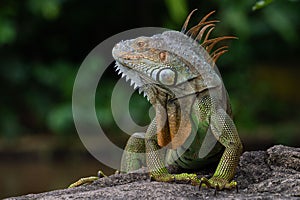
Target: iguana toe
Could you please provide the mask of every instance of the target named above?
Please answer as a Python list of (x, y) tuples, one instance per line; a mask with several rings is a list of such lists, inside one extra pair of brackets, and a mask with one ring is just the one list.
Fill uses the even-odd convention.
[(161, 182), (177, 182), (181, 183), (186, 182), (191, 183), (193, 185), (198, 185), (200, 182), (200, 180), (198, 179), (196, 174), (182, 173), (180, 174), (156, 174), (150, 175), (151, 180), (153, 180)]
[(100, 178), (99, 177), (93, 176), (89, 177), (81, 178), (79, 180), (71, 184), (68, 188), (72, 188), (87, 184), (90, 184), (96, 180)]
[(90, 184), (96, 180), (98, 180), (100, 178), (106, 177), (106, 176), (100, 169), (97, 173), (97, 176), (91, 176), (89, 177), (81, 178), (77, 181), (71, 184), (68, 188), (78, 187), (79, 186), (83, 185)]
[(214, 176), (215, 177), (211, 177), (213, 178), (208, 179), (204, 177), (200, 179), (200, 183), (199, 187), (200, 189), (203, 185), (205, 188), (205, 186), (209, 188), (213, 188), (217, 190), (230, 189), (236, 188), (237, 190), (237, 183), (236, 181), (232, 181), (230, 182), (223, 178)]

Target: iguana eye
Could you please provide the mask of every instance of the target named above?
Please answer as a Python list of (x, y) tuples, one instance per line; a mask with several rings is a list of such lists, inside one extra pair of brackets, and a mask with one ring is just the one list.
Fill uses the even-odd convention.
[(159, 53), (159, 57), (161, 61), (165, 61), (167, 58), (167, 52), (165, 51), (163, 51)]
[(157, 81), (158, 81), (164, 85), (166, 85), (170, 86), (175, 84), (176, 82), (177, 75), (176, 72), (169, 68), (165, 68), (167, 69), (163, 69), (160, 71), (159, 72), (157, 76)]

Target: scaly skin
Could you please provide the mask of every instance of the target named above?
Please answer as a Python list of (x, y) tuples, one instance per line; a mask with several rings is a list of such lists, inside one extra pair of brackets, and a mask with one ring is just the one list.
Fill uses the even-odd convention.
[[(142, 37), (118, 43), (113, 50), (113, 56), (116, 61), (117, 68), (129, 78), (144, 92), (156, 111), (156, 116), (145, 134), (133, 135), (126, 147), (122, 160), (121, 171), (128, 172), (136, 169), (144, 165), (148, 167), (151, 178), (158, 181), (169, 182), (176, 180), (190, 181), (194, 184), (201, 184), (218, 190), (235, 188), (237, 184), (233, 179), (242, 151), (242, 145), (231, 117), (231, 109), (227, 94), (215, 64), (218, 57), (226, 51), (224, 47), (211, 51), (217, 42), (234, 37), (223, 37), (208, 39), (209, 34), (213, 29), (215, 21), (205, 21), (213, 12), (204, 17), (197, 25), (186, 31), (187, 24), (192, 13), (188, 17), (181, 32), (169, 31), (150, 37)], [(186, 169), (200, 169), (219, 160), (219, 164), (212, 178), (208, 179), (204, 178), (198, 179), (195, 174), (169, 174), (166, 165), (174, 165)], [(138, 153), (146, 152), (145, 160)], [(165, 153), (161, 151), (164, 147), (169, 148)]]
[[(145, 133), (134, 133), (127, 143), (122, 159), (121, 172), (129, 172), (147, 165), (152, 180), (165, 182), (180, 181), (188, 181), (195, 185), (205, 186), (219, 190), (236, 188), (237, 184), (233, 179), (242, 151), (242, 145), (232, 119), (231, 109), (227, 93), (217, 69), (215, 63), (219, 56), (226, 52), (226, 46), (213, 50), (215, 44), (222, 40), (233, 38), (228, 36), (208, 39), (216, 21), (205, 21), (213, 12), (204, 17), (197, 25), (186, 31), (189, 20), (194, 10), (187, 18), (181, 32), (175, 31), (169, 31), (150, 37), (142, 37), (117, 43), (111, 52), (116, 62), (117, 69), (133, 81), (140, 91), (144, 92), (148, 99), (155, 109), (156, 115)], [(216, 162), (219, 162), (214, 174), (210, 179), (199, 178), (194, 174), (183, 173), (179, 174), (170, 174), (167, 169), (167, 165), (173, 165), (180, 168), (198, 170)], [(77, 186), (85, 182), (81, 181), (72, 185)], [(84, 180), (87, 182), (95, 179), (92, 177)]]

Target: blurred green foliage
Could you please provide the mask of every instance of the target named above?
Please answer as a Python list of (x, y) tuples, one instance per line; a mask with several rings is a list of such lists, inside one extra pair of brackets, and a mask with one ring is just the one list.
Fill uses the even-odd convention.
[(255, 4), (252, 8), (252, 10), (255, 10), (253, 11), (263, 8), (269, 4), (272, 3), (273, 0), (260, 0), (255, 3)]
[[(295, 128), (300, 117), (299, 106), (300, 99), (294, 84), (294, 92), (286, 96), (277, 91), (288, 90), (290, 80), (289, 70), (298, 68), (300, 20), (300, 3), (288, 1), (275, 1), (269, 5), (269, 1), (240, 1), (236, 0), (210, 1), (191, 0), (139, 1), (125, 2), (120, 0), (108, 1), (52, 0), (43, 1), (37, 0), (21, 1), (3, 0), (0, 7), (0, 81), (2, 88), (0, 127), (0, 134), (7, 138), (15, 138), (24, 134), (37, 134), (52, 133), (62, 137), (73, 135), (75, 131), (72, 119), (71, 101), (73, 84), (78, 69), (85, 56), (98, 44), (105, 39), (119, 32), (133, 28), (147, 26), (161, 26), (179, 30), (187, 15), (192, 9), (199, 8), (197, 12), (191, 21), (195, 22), (212, 10), (217, 10), (215, 17), (221, 20), (215, 31), (214, 35), (236, 35), (240, 40), (230, 42), (230, 52), (219, 59), (218, 64), (231, 98), (238, 127), (245, 133), (255, 133), (258, 128), (267, 125), (279, 124), (274, 132), (279, 142), (289, 143), (297, 132)], [(110, 110), (110, 97), (112, 88), (119, 77), (112, 70), (108, 68), (102, 81), (105, 86), (97, 91), (97, 111), (100, 121), (106, 129), (113, 133), (119, 134)], [(134, 120), (142, 124), (149, 121), (149, 115), (141, 112), (150, 106), (145, 100), (135, 94), (130, 109)], [(266, 81), (266, 77), (273, 77), (275, 68), (282, 68), (287, 71), (286, 76)], [(260, 67), (266, 67), (268, 75), (259, 73)], [(281, 88), (271, 88), (277, 80), (280, 81)], [(256, 11), (251, 10), (254, 4), (256, 9), (264, 7)]]
[(34, 14), (38, 16), (41, 16), (48, 20), (53, 20), (57, 18), (59, 16), (60, 12), (60, 4), (63, 2), (60, 0), (51, 0), (43, 1), (33, 0), (29, 0), (28, 3), (28, 7), (30, 11)]

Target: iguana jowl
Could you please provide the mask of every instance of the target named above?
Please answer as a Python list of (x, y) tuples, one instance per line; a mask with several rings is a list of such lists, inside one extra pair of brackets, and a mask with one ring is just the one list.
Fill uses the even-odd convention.
[[(123, 41), (115, 45), (112, 52), (113, 56), (116, 61), (117, 69), (134, 82), (139, 89), (145, 93), (150, 102), (154, 107), (157, 114), (149, 126), (145, 134), (133, 134), (127, 143), (122, 160), (121, 171), (127, 172), (135, 170), (144, 164), (148, 167), (152, 179), (159, 181), (189, 180), (196, 184), (203, 184), (216, 189), (232, 188), (236, 187), (236, 182), (232, 181), (242, 150), (242, 145), (233, 121), (230, 105), (226, 91), (216, 67), (215, 62), (219, 56), (226, 52), (226, 46), (213, 50), (215, 44), (222, 40), (234, 37), (225, 36), (211, 39), (209, 36), (214, 27), (215, 20), (207, 21), (212, 12), (207, 15), (195, 26), (187, 30), (188, 23), (193, 11), (186, 19), (181, 32), (175, 31), (168, 31), (149, 37), (140, 37), (135, 39)], [(195, 174), (169, 174), (166, 165), (173, 165), (185, 169), (200, 169), (214, 162), (219, 162), (214, 175), (209, 179), (203, 178), (199, 180)], [(143, 153), (147, 156), (142, 158), (135, 153)], [(163, 147), (168, 147), (166, 152), (162, 151)]]

